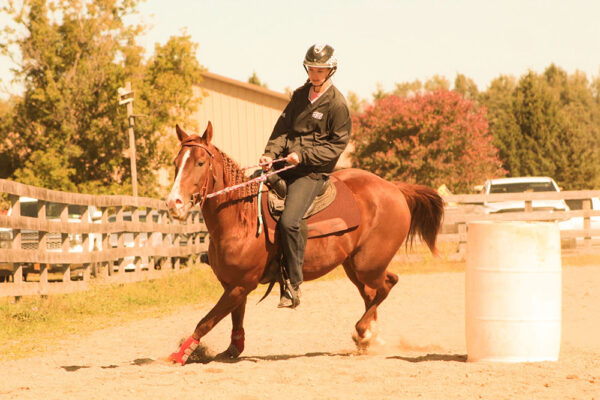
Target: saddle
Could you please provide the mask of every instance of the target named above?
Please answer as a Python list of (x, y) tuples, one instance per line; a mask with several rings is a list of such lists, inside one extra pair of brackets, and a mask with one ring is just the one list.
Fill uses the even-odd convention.
[[(308, 230), (308, 238), (315, 238), (348, 231), (356, 228), (360, 224), (361, 216), (353, 194), (345, 183), (331, 175), (320, 195), (315, 198), (305, 216)], [(266, 235), (270, 243), (274, 243), (277, 223), (283, 209), (284, 200), (270, 190), (268, 194), (262, 196), (262, 212)]]

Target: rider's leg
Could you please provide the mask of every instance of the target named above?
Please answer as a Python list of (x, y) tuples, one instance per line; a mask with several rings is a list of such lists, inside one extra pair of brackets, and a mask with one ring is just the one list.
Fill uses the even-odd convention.
[(293, 289), (297, 290), (303, 279), (302, 267), (306, 245), (306, 235), (303, 235), (301, 222), (304, 215), (310, 206), (312, 202), (321, 190), (324, 183), (324, 179), (314, 179), (308, 176), (304, 176), (288, 181), (287, 195), (283, 212), (279, 221), (279, 229), (284, 263)]

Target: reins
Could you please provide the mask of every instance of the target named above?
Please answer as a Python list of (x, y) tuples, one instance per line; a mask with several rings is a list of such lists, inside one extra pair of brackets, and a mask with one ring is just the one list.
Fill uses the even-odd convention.
[[(205, 179), (201, 190), (191, 194), (190, 202), (194, 205), (198, 203), (198, 198), (200, 198), (200, 209), (202, 207), (206, 199), (207, 199), (231, 192), (249, 185), (260, 182), (265, 182), (268, 177), (290, 169), (295, 167), (297, 165), (289, 165), (283, 168), (266, 173), (263, 172), (260, 176), (232, 186), (226, 187), (220, 190), (207, 194), (208, 188), (208, 180), (209, 174), (205, 174)], [(201, 144), (192, 142), (187, 142), (183, 141), (182, 147), (198, 147), (204, 149), (210, 157), (209, 160), (209, 170), (214, 175), (212, 163), (214, 156), (210, 150), (205, 146)], [(255, 165), (241, 168), (243, 170), (251, 169), (261, 167), (269, 163), (260, 163)], [(271, 163), (276, 163), (285, 161), (285, 158), (280, 158), (272, 161)]]

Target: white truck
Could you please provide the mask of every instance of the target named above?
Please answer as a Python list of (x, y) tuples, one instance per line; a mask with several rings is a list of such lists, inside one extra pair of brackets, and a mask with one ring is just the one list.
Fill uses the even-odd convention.
[[(509, 178), (502, 178), (487, 180), (483, 186), (482, 193), (487, 194), (512, 193), (537, 192), (560, 192), (560, 188), (552, 178), (548, 177), (513, 177)], [(521, 200), (502, 201), (484, 202), (485, 212), (489, 214), (497, 213), (525, 211), (525, 201)], [(555, 200), (532, 200), (532, 209), (536, 211), (569, 211), (569, 207), (565, 201), (560, 198)]]

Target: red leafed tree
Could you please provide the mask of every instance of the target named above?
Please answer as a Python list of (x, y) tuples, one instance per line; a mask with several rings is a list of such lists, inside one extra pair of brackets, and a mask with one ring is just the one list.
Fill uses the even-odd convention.
[(422, 184), (435, 187), (445, 184), (452, 192), (467, 193), (471, 191), (474, 185), (482, 184), (487, 178), (502, 176), (506, 174), (498, 157), (498, 151), (489, 132), (485, 109), (466, 99), (456, 92), (445, 90), (439, 90), (406, 98), (392, 95), (379, 99), (362, 113), (354, 116), (353, 125), (353, 136), (354, 150), (352, 157), (355, 166), (371, 171), (386, 179)]

